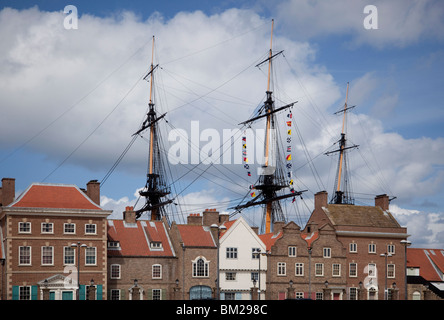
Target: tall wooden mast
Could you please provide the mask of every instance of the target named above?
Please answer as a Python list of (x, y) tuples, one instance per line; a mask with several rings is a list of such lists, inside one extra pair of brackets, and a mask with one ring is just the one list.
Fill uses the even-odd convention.
[(146, 199), (145, 204), (142, 208), (135, 212), (138, 219), (144, 212), (149, 211), (151, 212), (150, 220), (160, 220), (165, 215), (164, 206), (172, 202), (172, 200), (164, 199), (170, 192), (170, 191), (166, 184), (166, 174), (162, 163), (159, 137), (159, 133), (157, 129), (157, 124), (167, 113), (157, 116), (153, 95), (154, 72), (158, 65), (154, 66), (154, 37), (153, 35), (152, 50), (152, 54), (150, 70), (144, 79), (149, 78), (150, 85), (149, 104), (149, 110), (146, 119), (143, 123), (142, 127), (134, 134), (139, 134), (149, 128), (150, 135), (149, 140), (148, 168), (147, 179), (144, 189), (138, 193)]
[(265, 231), (267, 233), (271, 232), (271, 228), (273, 221), (280, 221), (285, 220), (280, 203), (283, 199), (300, 195), (303, 191), (293, 191), (289, 194), (279, 195), (276, 192), (289, 186), (280, 167), (279, 154), (276, 148), (271, 148), (270, 144), (277, 146), (277, 144), (274, 140), (276, 136), (272, 137), (272, 133), (275, 129), (275, 116), (277, 112), (284, 110), (293, 106), (296, 102), (277, 108), (275, 108), (270, 84), (271, 82), (272, 62), (273, 58), (282, 53), (283, 51), (273, 54), (272, 48), (274, 20), (272, 20), (270, 47), (268, 58), (256, 65), (257, 67), (268, 62), (268, 70), (266, 99), (263, 106), (259, 110), (257, 114), (248, 120), (239, 124), (249, 124), (259, 119), (266, 118), (266, 129), (264, 157), (264, 164), (261, 169), (261, 173), (257, 182), (253, 187), (261, 192), (251, 200), (244, 204), (241, 204), (233, 208), (239, 211), (250, 206), (264, 205)]
[(355, 107), (355, 106), (348, 107), (348, 101), (349, 83), (347, 82), (346, 96), (343, 110), (336, 112), (335, 114), (343, 113), (342, 129), (341, 133), (341, 137), (338, 142), (339, 146), (339, 149), (331, 151), (324, 153), (327, 155), (334, 153), (339, 153), (338, 167), (336, 176), (335, 185), (335, 189), (332, 197), (330, 203), (339, 204), (354, 204), (354, 199), (351, 194), (350, 185), (350, 179), (347, 164), (346, 151), (349, 149), (357, 148), (359, 145), (346, 146), (346, 134), (345, 130), (346, 120), (346, 115), (347, 111)]

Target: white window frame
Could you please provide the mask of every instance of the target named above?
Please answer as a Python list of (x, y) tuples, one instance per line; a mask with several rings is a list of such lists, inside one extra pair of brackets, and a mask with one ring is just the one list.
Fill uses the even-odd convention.
[[(324, 264), (322, 263), (315, 263), (315, 276), (324, 276)], [(318, 271), (321, 271), (321, 273), (318, 273)]]
[[(395, 264), (387, 264), (387, 278), (394, 278), (396, 277), (395, 270)], [(389, 269), (393, 268), (392, 269), (392, 270)]]
[(374, 243), (370, 243), (368, 249), (368, 253), (375, 254), (376, 254), (376, 244)]
[[(121, 279), (121, 265), (119, 264), (111, 264), (110, 267), (110, 279)], [(114, 275), (114, 271), (117, 271), (118, 275), (116, 276)]]
[(353, 242), (349, 244), (349, 252), (352, 253), (357, 253), (357, 243)]
[[(63, 246), (63, 264), (66, 265), (75, 265), (76, 261), (75, 249), (69, 246), (65, 246), (64, 248)], [(66, 263), (66, 257), (67, 259), (66, 250), (68, 250), (72, 251), (73, 263)]]
[(289, 246), (288, 249), (288, 256), (291, 257), (297, 257), (297, 247), (295, 246)]
[(295, 276), (304, 276), (304, 263), (295, 263)]
[[(89, 224), (85, 224), (85, 234), (92, 235), (96, 235), (97, 233), (97, 224), (87, 223)], [(94, 226), (94, 232), (90, 232), (93, 230), (88, 230), (88, 228), (92, 228), (90, 227)]]
[[(50, 222), (42, 222), (41, 225), (41, 233), (44, 234), (53, 234), (54, 232), (54, 223)], [(46, 226), (50, 226), (50, 231), (45, 231), (44, 229), (44, 225)]]
[[(66, 234), (76, 234), (76, 224), (74, 223), (64, 223), (63, 229), (63, 233)], [(66, 229), (68, 225), (72, 225), (73, 227), (73, 231), (71, 232)]]
[[(358, 269), (358, 264), (354, 262), (350, 262), (352, 263), (349, 263), (349, 277), (357, 277)], [(354, 266), (352, 269), (352, 265)], [(353, 275), (352, 273), (353, 270)]]
[[(332, 266), (332, 277), (340, 277), (341, 275), (341, 264), (337, 263), (333, 263)], [(337, 266), (337, 270), (336, 268), (337, 273), (335, 273), (335, 266)]]
[[(31, 266), (32, 264), (32, 247), (30, 246), (19, 246), (18, 264), (20, 266)], [(21, 263), (22, 252), (21, 251), (22, 249), (26, 249), (24, 248), (29, 248), (29, 263)]]
[(286, 263), (284, 262), (277, 262), (277, 276), (286, 276)]
[(236, 247), (227, 247), (226, 250), (226, 259), (237, 259), (238, 257), (238, 248)]
[(329, 247), (324, 247), (323, 250), (323, 258), (331, 258), (331, 248)]
[[(41, 249), (41, 265), (44, 266), (53, 266), (54, 264), (54, 247), (52, 246), (42, 246)], [(44, 250), (48, 249), (50, 248), (51, 257), (50, 258), (50, 262), (48, 263), (44, 263)], [(47, 257), (49, 257), (48, 255)]]
[(393, 244), (388, 244), (387, 247), (387, 254), (389, 254), (394, 255), (395, 253), (395, 245)]
[[(86, 248), (85, 249), (85, 266), (96, 266), (97, 264), (97, 248), (95, 247), (88, 247)], [(89, 258), (94, 257), (94, 261), (93, 263), (89, 262), (88, 261), (88, 256)], [(94, 254), (92, 256), (91, 253), (93, 250)]]
[[(162, 265), (160, 264), (153, 264), (152, 267), (152, 279), (162, 279)], [(155, 276), (155, 270), (153, 269), (158, 268), (159, 268), (159, 276)]]
[[(20, 222), (19, 221), (18, 228), (18, 233), (23, 234), (31, 234), (31, 222), (27, 222), (24, 221)], [(29, 229), (28, 231), (22, 231), (22, 225), (27, 225)]]
[[(209, 276), (209, 265), (210, 261), (209, 261), (203, 256), (199, 256), (194, 260), (192, 262), (192, 277), (195, 278), (208, 278)], [(203, 260), (203, 275), (198, 274), (202, 272), (199, 272), (198, 268), (199, 268), (198, 264), (197, 264), (199, 260)]]

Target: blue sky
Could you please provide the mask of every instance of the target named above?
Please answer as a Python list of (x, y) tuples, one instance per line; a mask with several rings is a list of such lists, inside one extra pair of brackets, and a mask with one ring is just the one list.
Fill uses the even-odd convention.
[[(384, 193), (397, 197), (391, 208), (400, 222), (414, 232), (411, 238), (419, 246), (444, 247), (444, 109), (441, 104), (444, 99), (444, 5), (439, 1), (372, 1), (378, 11), (378, 29), (366, 30), (363, 25), (365, 1), (314, 1), (297, 0), (267, 1), (226, 1), (39, 1), (1, 1), (0, 34), (5, 45), (0, 49), (0, 106), (3, 115), (0, 120), (0, 177), (16, 177), (17, 192), (22, 191), (32, 182), (72, 183), (83, 187), (91, 179), (101, 180), (128, 143), (144, 115), (148, 92), (148, 83), (138, 80), (147, 68), (151, 57), (151, 35), (156, 35), (156, 57), (162, 67), (158, 103), (168, 110), (170, 125), (189, 131), (191, 121), (199, 120), (202, 128), (232, 129), (249, 115), (263, 96), (265, 89), (264, 72), (250, 66), (268, 51), (271, 18), (275, 19), (275, 50), (284, 50), (285, 57), (277, 64), (276, 71), (282, 71), (282, 87), (288, 100), (299, 100), (301, 132), (313, 158), (339, 138), (327, 133), (339, 133), (341, 119), (331, 115), (344, 105), (346, 83), (350, 82), (349, 103), (357, 106), (349, 117), (349, 137), (361, 150), (350, 156), (354, 190), (365, 195), (362, 201), (371, 204), (373, 195)], [(139, 139), (102, 188), (103, 202), (119, 215), (119, 210), (136, 202), (136, 190), (144, 185), (146, 169), (146, 140)], [(236, 182), (234, 187), (226, 189), (226, 181), (215, 179), (223, 168), (212, 168), (181, 194), (188, 210), (199, 211), (208, 204), (225, 211), (228, 200), (242, 197), (248, 184), (242, 166), (230, 165), (225, 174)], [(307, 207), (312, 208), (312, 197), (321, 187), (331, 192), (335, 166), (332, 158), (321, 156), (314, 163), (324, 184), (316, 185), (308, 171), (297, 173), (310, 191), (306, 197)], [(65, 30), (63, 8), (69, 4), (76, 5), (79, 15), (78, 30)], [(176, 185), (180, 193), (195, 177), (191, 174)], [(302, 156), (294, 155), (295, 166), (307, 160)], [(308, 211), (295, 218), (301, 224), (307, 216)], [(176, 166), (172, 170), (180, 175), (186, 169)], [(228, 100), (236, 102), (235, 106), (227, 105)]]

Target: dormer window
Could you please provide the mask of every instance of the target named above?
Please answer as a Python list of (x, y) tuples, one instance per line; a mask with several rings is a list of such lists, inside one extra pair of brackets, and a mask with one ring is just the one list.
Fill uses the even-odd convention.
[(150, 248), (153, 250), (162, 250), (162, 243), (160, 242), (151, 242), (150, 244)]
[(111, 249), (118, 249), (120, 248), (120, 244), (119, 241), (108, 241), (108, 248)]

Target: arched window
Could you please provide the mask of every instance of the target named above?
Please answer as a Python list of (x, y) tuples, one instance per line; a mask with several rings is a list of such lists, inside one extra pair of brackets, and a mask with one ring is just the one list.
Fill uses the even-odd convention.
[(413, 292), (412, 296), (412, 300), (421, 300), (421, 293), (418, 291), (414, 291), (416, 292)]
[(193, 277), (208, 277), (209, 275), (209, 261), (206, 260), (205, 257), (197, 257), (196, 260), (193, 261)]

